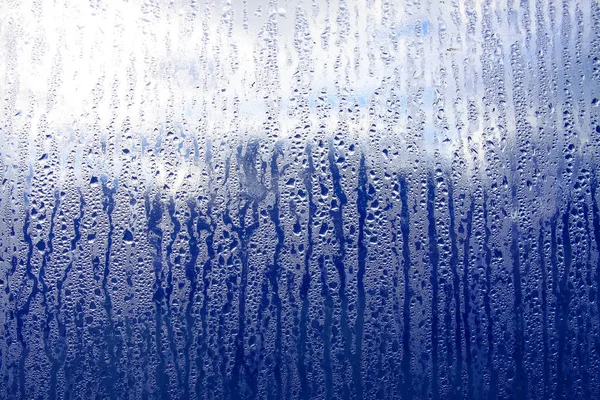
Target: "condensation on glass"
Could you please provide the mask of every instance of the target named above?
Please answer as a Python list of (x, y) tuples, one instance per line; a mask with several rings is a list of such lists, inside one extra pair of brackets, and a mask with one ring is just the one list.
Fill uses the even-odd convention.
[(0, 399), (226, 398), (380, 399), (596, 399), (600, 397), (600, 214), (598, 189), (600, 153), (600, 3), (595, 0), (484, 0), (408, 1), (324, 0), (274, 1), (2, 0), (0, 12)]

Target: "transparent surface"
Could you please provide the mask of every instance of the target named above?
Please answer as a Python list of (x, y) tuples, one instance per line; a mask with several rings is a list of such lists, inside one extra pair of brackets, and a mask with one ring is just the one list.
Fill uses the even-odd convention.
[(600, 3), (595, 0), (297, 1), (148, 1), (0, 0), (0, 399), (216, 398), (417, 399), (600, 398), (600, 215), (598, 185), (600, 154)]

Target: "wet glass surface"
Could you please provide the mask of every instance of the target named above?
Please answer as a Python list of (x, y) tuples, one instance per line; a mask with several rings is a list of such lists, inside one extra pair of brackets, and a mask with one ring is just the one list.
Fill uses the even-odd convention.
[(11, 399), (213, 399), (503, 399), (600, 398), (600, 215), (598, 186), (600, 154), (600, 3), (594, 0), (298, 1), (53, 1), (1, 0), (0, 17), (0, 398)]

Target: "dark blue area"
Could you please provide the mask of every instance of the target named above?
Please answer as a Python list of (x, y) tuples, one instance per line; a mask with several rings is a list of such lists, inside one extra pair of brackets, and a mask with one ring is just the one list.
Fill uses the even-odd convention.
[(31, 398), (40, 386), (47, 398), (67, 398), (334, 399), (505, 399), (577, 398), (594, 399), (600, 387), (599, 292), (600, 209), (595, 174), (579, 179), (589, 190), (555, 199), (556, 208), (531, 219), (518, 219), (506, 210), (520, 205), (521, 188), (508, 185), (508, 177), (487, 186), (467, 187), (449, 171), (433, 168), (420, 175), (404, 171), (383, 176), (367, 153), (359, 151), (352, 159), (341, 156), (332, 139), (304, 147), (301, 166), (295, 169), (282, 142), (265, 152), (259, 140), (251, 140), (220, 166), (212, 156), (206, 156), (204, 184), (191, 196), (151, 188), (133, 198), (121, 181), (99, 178), (93, 191), (54, 191), (43, 200), (27, 201), (20, 234), (21, 250), (5, 255), (11, 280), (10, 302), (13, 308), (6, 315), (2, 368), (8, 398)]

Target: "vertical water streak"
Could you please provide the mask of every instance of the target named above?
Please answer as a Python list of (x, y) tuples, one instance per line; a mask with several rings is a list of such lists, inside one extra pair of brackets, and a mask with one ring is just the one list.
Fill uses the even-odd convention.
[(461, 316), (460, 285), (460, 280), (458, 272), (458, 265), (459, 259), (457, 238), (455, 222), (454, 187), (451, 176), (447, 176), (446, 179), (448, 183), (448, 203), (449, 225), (449, 233), (451, 245), (451, 254), (449, 264), (452, 276), (453, 297), (455, 310), (454, 315), (454, 345), (456, 349), (456, 367), (454, 381), (452, 386), (453, 396), (458, 396), (463, 392), (462, 383), (463, 358), (462, 349)]
[(275, 361), (274, 372), (276, 388), (275, 397), (278, 400), (282, 399), (282, 303), (279, 294), (279, 280), (281, 276), (280, 256), (284, 246), (284, 230), (281, 224), (279, 207), (280, 201), (279, 183), (280, 174), (278, 166), (278, 158), (284, 154), (276, 144), (271, 161), (271, 188), (275, 195), (275, 200), (270, 215), (271, 220), (275, 227), (275, 231), (277, 239), (273, 256), (273, 261), (268, 272), (268, 277), (272, 291), (272, 302), (275, 306), (276, 310), (275, 344), (274, 355)]
[(492, 314), (491, 292), (492, 290), (492, 254), (490, 245), (491, 235), (489, 224), (488, 201), (489, 201), (488, 194), (484, 190), (483, 199), (484, 238), (484, 243), (485, 279), (484, 306), (487, 324), (487, 361), (486, 365), (490, 376), (490, 380), (488, 394), (488, 399), (493, 399), (497, 398), (498, 392), (498, 373), (494, 361), (494, 345), (495, 341), (494, 336), (494, 318)]
[(181, 225), (176, 215), (176, 208), (174, 198), (171, 197), (167, 206), (168, 213), (170, 221), (173, 227), (166, 249), (165, 256), (168, 268), (167, 275), (167, 279), (165, 291), (165, 303), (167, 306), (165, 318), (165, 323), (167, 330), (168, 340), (176, 372), (177, 382), (179, 388), (183, 387), (183, 378), (179, 363), (179, 357), (173, 326), (173, 312), (172, 296), (174, 288), (173, 281), (173, 263), (172, 258), (173, 250), (173, 246), (181, 230)]
[(165, 290), (163, 286), (164, 275), (162, 258), (163, 248), (163, 230), (161, 226), (163, 215), (163, 206), (160, 198), (157, 193), (151, 201), (149, 192), (145, 197), (145, 206), (147, 222), (147, 237), (153, 250), (152, 259), (152, 263), (154, 275), (153, 296), (153, 301), (155, 304), (155, 350), (157, 354), (158, 362), (156, 369), (156, 378), (159, 391), (161, 398), (170, 398), (169, 391), (169, 378), (166, 373), (166, 361), (163, 349), (163, 318), (165, 295)]
[(523, 300), (521, 279), (520, 264), (519, 245), (520, 235), (517, 222), (513, 222), (511, 229), (512, 241), (511, 239), (512, 270), (514, 290), (514, 336), (515, 346), (513, 356), (514, 356), (515, 370), (514, 384), (515, 396), (518, 400), (527, 398), (527, 376), (523, 365), (525, 354), (525, 348), (524, 329), (525, 331), (523, 312)]
[(438, 306), (439, 298), (438, 279), (439, 257), (439, 251), (437, 245), (437, 233), (435, 215), (435, 186), (432, 171), (427, 176), (427, 208), (428, 230), (429, 265), (431, 269), (430, 276), (431, 291), (432, 295), (431, 302), (431, 353), (432, 367), (431, 382), (432, 398), (436, 400), (440, 398), (439, 387), (439, 355), (438, 351), (439, 337), (439, 315)]
[(366, 266), (367, 248), (365, 236), (365, 223), (369, 197), (367, 191), (367, 173), (364, 153), (361, 153), (358, 177), (358, 196), (357, 200), (358, 220), (358, 257), (357, 280), (357, 314), (354, 331), (355, 333), (355, 349), (352, 362), (353, 378), (357, 391), (356, 398), (362, 400), (363, 396), (362, 362), (365, 310), (366, 305), (364, 279), (366, 271)]
[(307, 243), (304, 257), (302, 281), (300, 288), (301, 308), (299, 326), (299, 336), (297, 349), (298, 355), (297, 367), (300, 381), (300, 397), (305, 400), (310, 398), (312, 392), (307, 370), (307, 341), (309, 318), (309, 294), (311, 282), (310, 265), (313, 254), (313, 227), (316, 210), (317, 208), (313, 200), (313, 186), (312, 181), (315, 170), (313, 162), (312, 149), (309, 144), (305, 151), (307, 158), (307, 167), (303, 172), (303, 183), (307, 193), (308, 202), (307, 225), (306, 223), (307, 235)]
[[(55, 314), (50, 309), (48, 302), (48, 286), (45, 281), (46, 277), (46, 269), (48, 265), (48, 260), (54, 250), (53, 246), (55, 223), (57, 213), (60, 206), (61, 194), (57, 188), (54, 193), (54, 203), (50, 219), (50, 224), (47, 243), (46, 243), (38, 278), (41, 287), (42, 303), (44, 307), (45, 318), (44, 319), (43, 336), (44, 350), (51, 364), (50, 373), (49, 398), (53, 400), (57, 398), (57, 375), (60, 365), (64, 362), (65, 352), (64, 345), (60, 340), (60, 335), (58, 338), (59, 342), (53, 344), (49, 338), (51, 329), (50, 324)], [(59, 353), (55, 355), (55, 352)]]
[(207, 148), (206, 165), (208, 170), (209, 180), (208, 186), (210, 191), (209, 198), (206, 210), (206, 217), (200, 216), (198, 219), (196, 231), (198, 234), (203, 231), (207, 233), (205, 241), (206, 249), (208, 256), (202, 266), (202, 305), (200, 311), (201, 329), (200, 338), (197, 349), (196, 367), (198, 371), (198, 376), (196, 379), (196, 394), (203, 393), (202, 386), (208, 384), (205, 380), (206, 374), (204, 370), (204, 361), (209, 348), (209, 327), (208, 320), (210, 295), (209, 297), (209, 290), (211, 283), (210, 275), (212, 270), (212, 265), (215, 259), (214, 238), (217, 227), (217, 219), (213, 214), (213, 210), (215, 205), (216, 195), (214, 184), (211, 147), (210, 144)]
[[(17, 338), (21, 346), (21, 353), (19, 361), (19, 388), (20, 398), (26, 398), (26, 370), (25, 365), (29, 352), (29, 347), (27, 343), (26, 336), (23, 331), (25, 322), (25, 317), (29, 314), (32, 301), (33, 301), (39, 291), (38, 284), (38, 280), (32, 269), (32, 264), (31, 262), (34, 248), (33, 241), (29, 232), (31, 221), (31, 214), (29, 209), (27, 209), (23, 226), (23, 230), (24, 240), (27, 244), (27, 253), (25, 263), (25, 272), (28, 280), (32, 280), (32, 288), (25, 301), (22, 307), (16, 309), (16, 317), (17, 327), (16, 325)], [(25, 194), (25, 202), (28, 203), (27, 198), (27, 194)]]
[[(73, 238), (70, 242), (70, 250), (71, 256), (62, 276), (57, 282), (57, 303), (54, 315), (58, 329), (58, 334), (66, 343), (67, 337), (67, 329), (62, 307), (63, 303), (63, 287), (68, 278), (70, 273), (79, 254), (79, 243), (82, 237), (81, 228), (81, 221), (83, 220), (86, 204), (81, 190), (78, 190), (79, 198), (79, 213), (73, 220)], [(65, 385), (66, 394), (70, 393), (69, 386), (77, 384), (72, 379), (77, 367), (75, 365), (72, 369), (65, 365), (65, 375), (67, 378)], [(66, 356), (59, 367), (65, 364)], [(79, 348), (76, 353), (79, 354), (81, 350)]]
[(542, 347), (543, 351), (542, 358), (542, 374), (543, 380), (542, 384), (543, 388), (543, 394), (544, 398), (549, 398), (551, 389), (550, 384), (550, 379), (551, 375), (550, 370), (550, 341), (548, 331), (549, 327), (548, 322), (548, 295), (547, 291), (548, 285), (548, 281), (545, 251), (545, 240), (544, 223), (540, 219), (540, 224), (538, 240), (538, 254), (541, 276), (541, 310), (542, 324), (541, 328), (542, 338)]
[(467, 376), (467, 400), (472, 399), (474, 395), (474, 373), (473, 368), (472, 343), (470, 320), (471, 310), (471, 296), (469, 278), (471, 272), (469, 266), (471, 241), (473, 226), (473, 215), (475, 211), (475, 201), (472, 197), (466, 219), (466, 232), (464, 242), (463, 265), (463, 291), (464, 311), (462, 314), (463, 319), (466, 360)]
[(196, 204), (194, 200), (188, 200), (189, 216), (186, 223), (186, 227), (188, 238), (189, 255), (186, 259), (185, 264), (185, 275), (189, 283), (189, 289), (185, 313), (186, 317), (186, 332), (184, 353), (185, 361), (184, 396), (189, 397), (190, 379), (192, 371), (190, 363), (190, 355), (193, 343), (195, 342), (195, 318), (194, 311), (197, 283), (197, 270), (196, 265), (199, 254), (198, 235), (195, 225), (198, 215), (196, 208)]
[(337, 199), (332, 202), (332, 206), (329, 212), (332, 218), (336, 240), (339, 248), (333, 257), (333, 261), (337, 271), (339, 280), (338, 293), (340, 300), (340, 326), (344, 356), (340, 361), (341, 365), (341, 373), (342, 397), (347, 398), (351, 395), (347, 380), (345, 380), (347, 365), (352, 359), (351, 345), (352, 341), (352, 333), (350, 330), (348, 322), (348, 300), (346, 290), (347, 279), (346, 276), (346, 269), (344, 261), (346, 254), (346, 238), (344, 233), (343, 216), (343, 207), (347, 202), (347, 198), (343, 190), (340, 172), (336, 163), (333, 145), (333, 143), (330, 139), (329, 144), (328, 158), (329, 170), (331, 174), (334, 193)]
[(408, 185), (404, 176), (399, 177), (400, 188), (401, 210), (400, 218), (402, 238), (403, 272), (404, 294), (404, 298), (402, 312), (403, 319), (402, 336), (402, 354), (401, 367), (403, 376), (402, 397), (408, 400), (412, 399), (413, 393), (413, 388), (411, 366), (412, 357), (411, 346), (411, 302), (412, 296), (410, 271), (411, 267), (410, 240), (410, 217), (408, 203)]
[(568, 343), (571, 337), (570, 316), (570, 307), (571, 293), (569, 279), (571, 273), (572, 259), (572, 249), (569, 228), (569, 217), (571, 210), (571, 204), (568, 203), (562, 217), (562, 228), (561, 237), (564, 268), (562, 272), (562, 277), (558, 280), (557, 305), (556, 317), (557, 321), (558, 344), (557, 365), (558, 370), (557, 393), (560, 396), (563, 392), (566, 395), (572, 391), (572, 383), (571, 378), (572, 370), (571, 361), (569, 358), (571, 345)]
[(119, 379), (117, 363), (115, 355), (115, 351), (117, 346), (116, 339), (116, 334), (112, 314), (112, 302), (110, 292), (108, 286), (108, 278), (110, 274), (111, 258), (111, 254), (113, 242), (113, 235), (115, 227), (113, 223), (113, 214), (115, 206), (114, 196), (117, 190), (117, 180), (112, 181), (113, 187), (109, 188), (107, 176), (102, 178), (103, 206), (103, 211), (107, 214), (108, 222), (107, 240), (102, 277), (102, 293), (104, 298), (104, 302), (103, 306), (106, 314), (107, 321), (103, 333), (108, 355), (108, 366), (105, 366), (102, 360), (104, 378), (102, 382), (102, 387), (108, 392), (107, 394), (111, 399), (116, 398), (116, 394), (114, 390), (115, 384)]
[[(246, 331), (246, 306), (249, 266), (249, 246), (253, 235), (260, 226), (258, 207), (260, 201), (264, 199), (265, 193), (259, 185), (257, 172), (255, 164), (258, 153), (258, 142), (253, 141), (248, 144), (245, 155), (239, 157), (246, 182), (246, 192), (240, 201), (240, 205), (238, 209), (238, 223), (234, 223), (230, 215), (230, 208), (226, 209), (224, 220), (236, 234), (239, 240), (239, 257), (241, 266), (239, 288), (237, 332), (235, 339), (235, 345), (234, 363), (229, 388), (231, 397), (243, 396), (243, 399), (247, 395), (251, 397), (256, 396), (257, 390), (256, 372), (253, 366), (248, 363), (246, 359), (245, 339)], [(250, 210), (251, 224), (246, 224), (247, 214)]]

